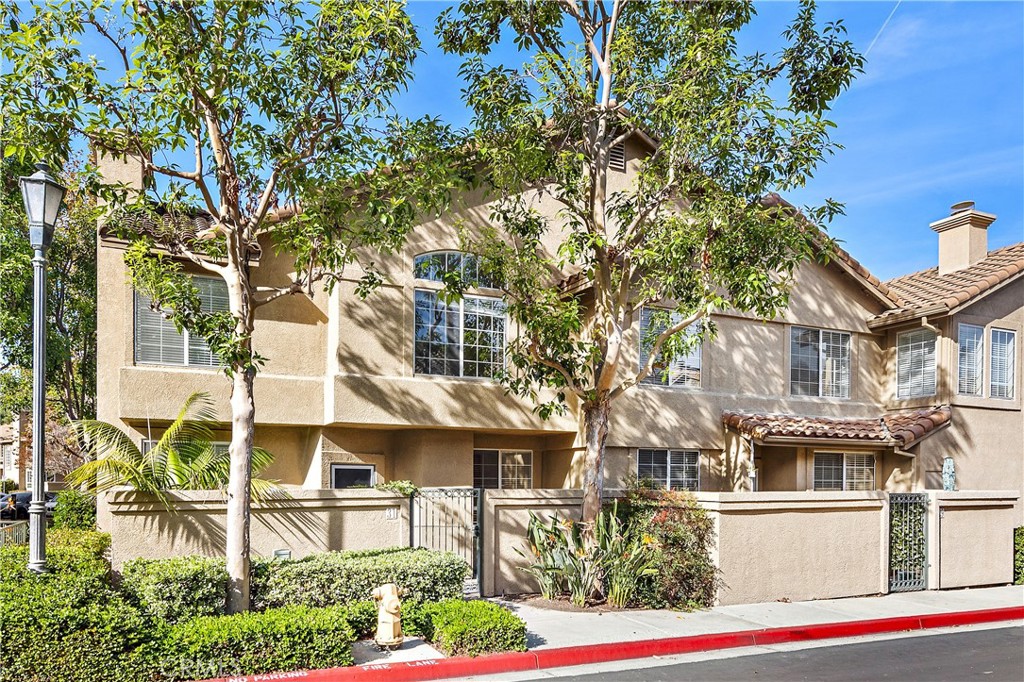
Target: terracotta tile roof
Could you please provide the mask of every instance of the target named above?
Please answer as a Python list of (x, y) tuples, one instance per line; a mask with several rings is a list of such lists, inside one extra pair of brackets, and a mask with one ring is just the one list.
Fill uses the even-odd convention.
[(940, 276), (937, 267), (891, 279), (886, 284), (900, 300), (901, 306), (875, 317), (874, 321), (882, 321), (903, 313), (939, 308), (944, 311), (953, 310), (1006, 281), (1024, 272), (1024, 241), (989, 252), (985, 258), (966, 268)]
[(951, 410), (947, 405), (933, 408), (886, 413), (878, 417), (854, 418), (837, 418), (782, 414), (758, 413), (723, 412), (722, 421), (728, 427), (759, 440), (769, 439), (775, 437), (817, 439), (829, 439), (873, 442), (883, 445), (895, 445), (905, 448), (951, 420)]
[[(173, 252), (176, 245), (183, 245), (194, 251), (203, 252), (203, 243), (196, 235), (210, 228), (213, 222), (212, 216), (206, 212), (173, 213), (162, 207), (156, 207), (149, 211), (124, 212), (109, 219), (100, 229), (101, 237), (116, 239), (129, 238), (133, 235), (147, 235), (159, 244), (169, 246)], [(254, 241), (249, 247), (250, 253), (250, 261), (258, 261), (261, 255), (261, 247)]]

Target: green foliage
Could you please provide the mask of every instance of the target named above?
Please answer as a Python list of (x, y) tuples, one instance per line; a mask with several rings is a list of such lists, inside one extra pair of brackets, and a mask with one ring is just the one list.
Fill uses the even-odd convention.
[(214, 616), (191, 619), (171, 627), (139, 657), (151, 666), (157, 679), (171, 681), (188, 680), (346, 666), (353, 664), (351, 648), (355, 635), (346, 618), (346, 609), (339, 607), (315, 609), (298, 606), (293, 606), (259, 613), (252, 612), (226, 616)]
[(448, 656), (477, 656), (482, 654), (513, 651), (525, 651), (527, 647), (525, 622), (505, 608), (495, 603), (479, 600), (467, 601), (460, 599), (451, 599), (411, 607), (409, 615), (403, 615), (403, 629), (412, 634), (419, 634)]
[[(56, 528), (47, 531), (47, 562), (51, 574), (40, 579), (45, 579), (71, 575), (76, 576), (83, 581), (89, 580), (97, 584), (107, 584), (111, 567), (107, 555), (111, 540), (109, 534), (98, 532)], [(27, 570), (28, 545), (1, 545), (0, 550), (0, 583), (21, 581), (37, 577)]]
[[(42, 576), (24, 575), (18, 580), (0, 580), (0, 602), (3, 606), (3, 637), (0, 641), (0, 679), (4, 682), (52, 682), (56, 680), (71, 682), (141, 682), (149, 679), (143, 666), (128, 664), (134, 652), (153, 635), (154, 624), (106, 584), (88, 573), (80, 573), (56, 566), (56, 574)], [(0, 559), (5, 575), (7, 567)]]
[[(374, 601), (358, 601), (349, 603), (344, 605), (347, 620), (355, 633), (356, 637), (360, 639), (372, 637), (376, 631), (378, 616), (378, 608)], [(403, 603), (403, 610), (407, 606)]]
[[(46, 378), (51, 391), (48, 400), (61, 416), (70, 420), (95, 417), (96, 375), (96, 231), (97, 208), (85, 189), (86, 176), (72, 162), (58, 179), (69, 188), (64, 200), (66, 209), (47, 255), (47, 355)], [(33, 281), (32, 252), (18, 178), (36, 172), (30, 163), (6, 157), (0, 164), (0, 354), (8, 368), (0, 372), (0, 423), (6, 423), (21, 410), (31, 409)], [(35, 155), (34, 145), (19, 150)], [(0, 144), (9, 142), (6, 126)]]
[(599, 514), (588, 537), (589, 524), (566, 520), (551, 519), (545, 522), (531, 512), (528, 533), (529, 553), (516, 551), (533, 563), (520, 568), (538, 580), (542, 597), (550, 599), (566, 591), (574, 605), (585, 606), (593, 597), (603, 595), (613, 606), (622, 607), (632, 604), (639, 585), (657, 573), (654, 540), (637, 525), (633, 527), (619, 518), (617, 506)]
[(121, 576), (121, 590), (147, 614), (169, 623), (175, 623), (201, 616), (224, 615), (226, 604), (228, 577), (224, 560), (195, 556), (156, 560), (150, 559), (134, 559), (124, 565)]
[[(89, 493), (97, 495), (119, 486), (130, 486), (136, 490), (156, 495), (168, 509), (172, 505), (165, 493), (170, 490), (194, 490), (221, 489), (228, 484), (230, 468), (229, 453), (213, 446), (213, 431), (217, 423), (212, 401), (206, 393), (194, 393), (186, 400), (177, 417), (167, 428), (156, 444), (144, 453), (131, 437), (116, 426), (100, 421), (89, 420), (77, 422), (75, 425), (91, 459), (65, 477), (69, 485), (80, 486)], [(254, 447), (252, 453), (253, 477), (251, 483), (253, 495), (256, 499), (264, 499), (283, 494), (276, 482), (259, 478), (259, 473), (273, 462), (273, 455), (263, 449)]]
[(313, 554), (299, 560), (255, 559), (252, 564), (251, 600), (254, 608), (262, 609), (294, 604), (318, 607), (364, 601), (369, 598), (373, 589), (385, 583), (395, 583), (403, 590), (405, 599), (418, 602), (436, 601), (461, 595), (464, 581), (470, 568), (462, 558), (452, 553), (418, 549), (395, 548), (391, 550), (375, 550), (364, 552), (333, 552)]
[(1013, 572), (1014, 580), (1014, 584), (1024, 584), (1024, 527), (1019, 527), (1014, 530), (1014, 568)]
[(715, 537), (713, 522), (689, 492), (654, 489), (643, 482), (634, 482), (617, 508), (617, 513), (626, 525), (634, 530), (643, 541), (651, 541), (657, 572), (640, 580), (637, 586), (636, 600), (644, 606), (652, 608), (705, 608), (713, 605), (720, 582), (718, 571), (710, 557)]
[[(577, 400), (584, 433), (589, 432), (583, 520), (592, 521), (599, 511), (602, 454), (610, 405), (623, 393), (715, 333), (712, 314), (736, 310), (771, 319), (785, 309), (798, 265), (814, 257), (827, 258), (833, 245), (821, 229), (843, 208), (831, 200), (799, 212), (776, 194), (801, 187), (838, 145), (830, 139), (829, 105), (849, 84), (864, 63), (839, 22), (818, 26), (813, 0), (803, 0), (778, 55), (742, 54), (738, 37), (755, 16), (753, 1), (737, 2), (503, 3), (466, 0), (442, 12), (436, 30), (442, 49), (463, 59), (464, 99), (473, 114), (472, 144), (494, 203), (486, 220), (463, 226), (464, 250), (482, 255), (483, 272), (501, 289), (518, 333), (508, 344), (503, 382), (511, 391), (534, 402), (542, 417), (566, 410), (570, 398)], [(647, 361), (640, 367), (627, 367), (633, 355), (622, 351), (642, 307), (663, 307), (662, 331), (645, 340)], [(491, 49), (505, 39), (516, 43), (525, 61), (522, 65), (488, 62)], [(628, 184), (609, 166), (613, 147), (626, 143)], [(556, 210), (539, 211), (536, 197), (542, 193)]]
[(924, 575), (928, 565), (927, 552), (923, 534), (925, 526), (927, 510), (924, 505), (912, 504), (892, 505), (890, 513), (889, 558), (890, 566), (911, 575)]
[(0, 493), (6, 493), (16, 491), (18, 487), (16, 482), (13, 480), (8, 478), (0, 480)]
[(419, 490), (418, 486), (408, 480), (396, 480), (376, 484), (374, 487), (378, 490), (394, 492), (408, 497)]
[(57, 492), (56, 506), (53, 515), (53, 527), (75, 530), (94, 530), (96, 525), (96, 502), (95, 497), (85, 494), (73, 487)]

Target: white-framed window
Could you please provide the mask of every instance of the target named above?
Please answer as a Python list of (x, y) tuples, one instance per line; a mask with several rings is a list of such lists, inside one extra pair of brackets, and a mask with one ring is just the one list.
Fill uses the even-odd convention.
[(851, 371), (851, 337), (850, 333), (793, 326), (790, 331), (790, 395), (846, 398), (850, 397)]
[(875, 490), (875, 458), (873, 454), (853, 453), (815, 452), (814, 456), (813, 475), (813, 491), (866, 491)]
[(958, 395), (981, 396), (983, 391), (984, 351), (984, 327), (967, 324), (959, 324), (958, 329)]
[[(659, 358), (655, 363), (653, 371), (644, 379), (643, 383), (656, 385), (700, 388), (701, 382), (702, 349), (699, 341), (688, 353), (674, 358), (668, 364)], [(640, 310), (640, 343), (639, 364), (641, 368), (647, 363), (654, 338), (664, 331), (665, 325), (654, 320), (657, 309), (645, 307)], [(691, 335), (698, 333), (700, 323), (695, 323), (684, 330), (684, 334)], [(669, 321), (674, 325), (681, 319), (679, 313), (671, 312)]]
[(1013, 399), (1015, 394), (1015, 374), (1016, 362), (1015, 358), (1016, 332), (1004, 329), (992, 328), (991, 333), (990, 388), (990, 394), (991, 398), (1008, 399)]
[[(134, 305), (135, 363), (211, 367), (219, 367), (220, 361), (211, 351), (205, 340), (191, 336), (187, 329), (179, 334), (173, 322), (151, 308), (151, 299), (136, 291)], [(224, 312), (229, 310), (228, 291), (224, 280), (216, 277), (192, 276), (193, 282), (198, 289), (201, 301), (201, 309), (205, 312)]]
[(935, 395), (936, 389), (936, 334), (928, 329), (921, 328), (899, 334), (897, 338), (897, 394), (899, 398), (909, 398)]
[(415, 278), (424, 280), (444, 283), (446, 274), (458, 273), (463, 282), (470, 286), (481, 288), (493, 288), (493, 283), (489, 277), (481, 271), (479, 257), (473, 254), (457, 251), (439, 251), (419, 255), (414, 258), (413, 273)]
[[(210, 443), (213, 450), (218, 453), (227, 453), (231, 444), (226, 441), (214, 441)], [(140, 448), (143, 455), (147, 453), (157, 444), (158, 439), (142, 439)]]
[(447, 303), (441, 300), (438, 292), (416, 289), (415, 294), (414, 371), (418, 374), (470, 377), (494, 377), (504, 366), (506, 331), (506, 308), (502, 299), (464, 295), (460, 300)]
[(17, 447), (17, 443), (6, 443), (0, 446), (0, 464), (4, 469), (5, 475), (11, 476), (16, 468)]
[(678, 450), (642, 448), (637, 451), (637, 478), (643, 481), (650, 481), (657, 487), (675, 490), (686, 490), (695, 491), (699, 489), (700, 453), (696, 450)]
[(374, 485), (376, 477), (375, 465), (369, 464), (347, 464), (332, 463), (330, 467), (330, 483), (332, 489), (359, 488), (369, 488)]
[(519, 450), (477, 449), (474, 451), (473, 474), (473, 487), (491, 489), (527, 489), (533, 487), (533, 468), (532, 451)]

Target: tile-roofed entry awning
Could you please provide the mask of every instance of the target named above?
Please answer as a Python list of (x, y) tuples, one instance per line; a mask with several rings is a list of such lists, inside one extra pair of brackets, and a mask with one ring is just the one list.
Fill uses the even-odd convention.
[(900, 300), (901, 306), (876, 316), (869, 321), (869, 326), (878, 327), (920, 315), (941, 315), (949, 313), (1024, 272), (1024, 241), (989, 252), (985, 258), (963, 269), (940, 275), (937, 267), (889, 280), (885, 284)]
[(768, 413), (748, 413), (725, 411), (722, 415), (722, 422), (728, 427), (761, 443), (826, 440), (879, 445), (886, 447), (894, 446), (905, 449), (928, 434), (950, 423), (952, 411), (948, 405), (931, 408), (886, 413), (876, 417), (852, 418), (840, 418)]

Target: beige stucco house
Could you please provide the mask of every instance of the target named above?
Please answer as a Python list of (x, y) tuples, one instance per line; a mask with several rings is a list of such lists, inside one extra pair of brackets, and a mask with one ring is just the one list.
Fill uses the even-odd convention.
[[(766, 321), (739, 314), (715, 314), (719, 337), (660, 376), (630, 391), (615, 404), (606, 457), (606, 482), (614, 489), (634, 473), (663, 485), (707, 491), (941, 490), (943, 463), (951, 459), (957, 489), (1024, 489), (1024, 419), (1021, 408), (1021, 336), (1024, 323), (1024, 242), (988, 252), (985, 229), (996, 217), (959, 203), (950, 215), (930, 225), (936, 234), (939, 267), (881, 283), (845, 251), (825, 265), (810, 262), (800, 268), (790, 307), (783, 317)], [(484, 197), (470, 194), (449, 216), (417, 227), (402, 252), (376, 261), (387, 283), (364, 301), (355, 296), (357, 270), (330, 294), (282, 298), (259, 310), (253, 345), (267, 361), (255, 384), (257, 415), (256, 443), (276, 454), (268, 475), (296, 488), (323, 489), (407, 478), (420, 486), (469, 486), (489, 488), (575, 488), (581, 479), (576, 419), (570, 414), (542, 421), (526, 402), (508, 395), (488, 377), (500, 366), (507, 334), (513, 333), (497, 291), (481, 288), (448, 307), (437, 298), (443, 269), (475, 265), (458, 251), (458, 226), (487, 219)], [(229, 386), (203, 342), (178, 333), (129, 286), (121, 244), (101, 231), (98, 259), (98, 417), (126, 428), (139, 441), (157, 436), (192, 391), (210, 391), (227, 419)], [(277, 258), (268, 243), (251, 269), (256, 283), (279, 284), (288, 281), (288, 258)], [(616, 182), (627, 185), (643, 148), (625, 147)], [(210, 307), (226, 306), (221, 282), (196, 275)], [(641, 358), (641, 311), (632, 330), (635, 359)], [(142, 179), (131, 166), (108, 169), (133, 183)], [(899, 225), (907, 233), (928, 230), (927, 225)]]

